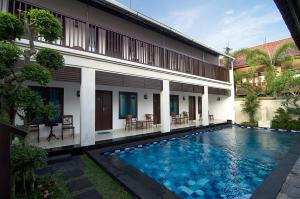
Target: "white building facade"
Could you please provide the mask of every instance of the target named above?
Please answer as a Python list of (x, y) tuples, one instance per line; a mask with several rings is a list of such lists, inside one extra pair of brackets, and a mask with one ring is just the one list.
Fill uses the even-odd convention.
[[(233, 72), (232, 67), (228, 68), (221, 66), (219, 60), (224, 54), (195, 41), (172, 29), (126, 7), (114, 1), (108, 0), (93, 0), (89, 1), (71, 0), (28, 0), (24, 1), (10, 0), (3, 0), (0, 6), (2, 11), (9, 11), (18, 16), (18, 10), (28, 10), (32, 8), (40, 8), (49, 10), (54, 13), (62, 23), (64, 35), (62, 39), (52, 44), (46, 43), (41, 40), (35, 42), (37, 49), (48, 47), (55, 49), (63, 54), (65, 61), (65, 67), (54, 75), (54, 80), (50, 82), (46, 88), (40, 88), (35, 84), (28, 81), (28, 86), (32, 86), (51, 100), (55, 100), (60, 104), (62, 111), (61, 115), (72, 115), (76, 134), (80, 136), (80, 145), (85, 146), (95, 144), (95, 132), (125, 128), (125, 115), (129, 114), (142, 121), (146, 114), (151, 114), (155, 122), (160, 124), (160, 132), (171, 132), (171, 112), (178, 114), (189, 112), (189, 120), (202, 121), (202, 125), (209, 125), (209, 115), (213, 115), (215, 120), (234, 120), (234, 111)], [(22, 39), (15, 42), (22, 48), (28, 48), (28, 40)], [(48, 132), (41, 122), (41, 138), (47, 137)]]

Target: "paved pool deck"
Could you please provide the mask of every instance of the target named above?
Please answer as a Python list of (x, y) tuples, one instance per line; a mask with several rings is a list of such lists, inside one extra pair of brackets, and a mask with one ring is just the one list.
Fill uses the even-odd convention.
[(284, 184), (283, 185), (278, 195), (277, 194), (277, 199), (299, 199), (300, 197), (300, 156), (298, 156), (298, 158), (292, 169), (289, 173)]

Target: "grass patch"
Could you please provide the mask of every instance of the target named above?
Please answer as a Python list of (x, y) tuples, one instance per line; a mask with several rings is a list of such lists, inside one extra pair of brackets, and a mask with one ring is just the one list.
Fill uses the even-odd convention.
[[(64, 180), (64, 179), (61, 173), (58, 173), (54, 175), (60, 188), (60, 192), (59, 197), (61, 199), (72, 199), (72, 197), (76, 195), (92, 189), (96, 190), (101, 194), (104, 199), (131, 199), (136, 198), (132, 194), (128, 192), (125, 188), (116, 181), (100, 167), (91, 159), (86, 155), (79, 156), (84, 164), (83, 170), (85, 175), (76, 178), (72, 178), (68, 180)], [(93, 186), (82, 190), (76, 191), (71, 193), (67, 188), (67, 184), (72, 181), (80, 179), (85, 177), (89, 178), (93, 185)]]
[(104, 199), (130, 199), (135, 198), (127, 191), (126, 191), (124, 187), (117, 182), (108, 174), (92, 160), (86, 155), (82, 155), (81, 158), (85, 166), (84, 169), (85, 176), (88, 177), (94, 186), (95, 189), (102, 195)]

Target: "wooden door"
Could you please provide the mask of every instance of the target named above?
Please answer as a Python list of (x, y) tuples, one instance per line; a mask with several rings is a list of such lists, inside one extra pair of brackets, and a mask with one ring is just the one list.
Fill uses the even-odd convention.
[(195, 107), (196, 109), (195, 102), (195, 96), (189, 96), (189, 119), (191, 120), (195, 120), (196, 118), (196, 112)]
[(198, 114), (202, 115), (202, 96), (198, 96)]
[(153, 94), (153, 116), (154, 124), (160, 124), (161, 121), (160, 116), (160, 94)]
[(112, 92), (110, 91), (96, 91), (96, 101), (95, 124), (95, 128), (97, 130), (95, 131), (112, 129)]

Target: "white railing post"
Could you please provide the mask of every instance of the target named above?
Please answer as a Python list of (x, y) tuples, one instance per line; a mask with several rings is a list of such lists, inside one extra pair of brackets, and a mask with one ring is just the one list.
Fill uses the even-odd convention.
[(206, 126), (209, 125), (209, 109), (208, 105), (209, 107), (208, 102), (208, 86), (204, 86), (204, 92), (202, 96), (202, 125)]
[(232, 60), (231, 63), (231, 67), (229, 71), (229, 75), (231, 86), (230, 105), (231, 103), (231, 118), (233, 125), (235, 122), (235, 92), (234, 87), (235, 89), (234, 80), (234, 68), (233, 64), (234, 60)]
[(86, 68), (82, 68), (81, 71), (81, 79), (80, 100), (80, 112), (81, 110), (80, 119), (80, 142), (81, 146), (95, 145), (95, 70), (93, 69)]
[(166, 132), (170, 132), (170, 85), (169, 80), (163, 80), (163, 86), (160, 97), (161, 115), (161, 132), (165, 133)]
[(7, 12), (8, 11), (9, 1), (10, 0), (1, 0), (0, 2), (0, 6), (1, 12)]

